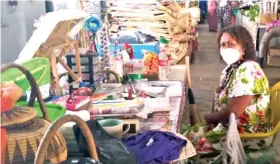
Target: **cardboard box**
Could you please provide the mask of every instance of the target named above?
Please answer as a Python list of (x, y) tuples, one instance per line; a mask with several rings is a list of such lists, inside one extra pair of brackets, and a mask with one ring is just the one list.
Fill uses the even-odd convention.
[(267, 65), (269, 66), (273, 66), (280, 67), (280, 48), (269, 48), (267, 61)]
[(264, 24), (265, 25), (271, 22), (272, 21), (278, 20), (277, 19), (277, 13), (260, 13), (259, 20), (260, 20), (260, 24)]

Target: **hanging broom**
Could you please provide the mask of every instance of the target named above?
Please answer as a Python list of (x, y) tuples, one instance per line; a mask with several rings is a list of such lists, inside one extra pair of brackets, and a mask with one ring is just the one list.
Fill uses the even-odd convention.
[(185, 58), (186, 70), (186, 94), (188, 94), (187, 96), (189, 101), (190, 107), (190, 121), (191, 125), (194, 125), (201, 122), (202, 121), (200, 115), (199, 110), (198, 110), (196, 105), (195, 103), (195, 99), (191, 88), (190, 67), (190, 58), (187, 54)]

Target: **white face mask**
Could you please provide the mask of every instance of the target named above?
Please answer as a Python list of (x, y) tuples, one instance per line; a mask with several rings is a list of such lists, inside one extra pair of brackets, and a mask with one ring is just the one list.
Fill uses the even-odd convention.
[(227, 48), (225, 49), (220, 49), (220, 53), (224, 61), (229, 65), (230, 65), (236, 62), (240, 59), (240, 53), (237, 49), (231, 48)]

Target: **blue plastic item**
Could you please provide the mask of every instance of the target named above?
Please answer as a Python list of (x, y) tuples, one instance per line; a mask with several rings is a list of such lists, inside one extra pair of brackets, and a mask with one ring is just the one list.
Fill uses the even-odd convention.
[(93, 17), (88, 18), (85, 22), (84, 26), (86, 31), (91, 31), (89, 32), (95, 33), (100, 29), (102, 24), (100, 20), (98, 18), (91, 16)]

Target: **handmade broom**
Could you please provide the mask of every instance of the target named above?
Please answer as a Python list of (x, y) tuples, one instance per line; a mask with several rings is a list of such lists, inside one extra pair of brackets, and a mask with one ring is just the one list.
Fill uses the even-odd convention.
[(200, 115), (199, 111), (195, 103), (195, 99), (191, 88), (191, 84), (190, 69), (190, 58), (187, 54), (185, 58), (186, 70), (186, 86), (185, 90), (189, 101), (190, 107), (190, 113), (189, 111), (190, 117), (190, 121), (191, 125), (194, 125), (201, 122), (202, 121)]

